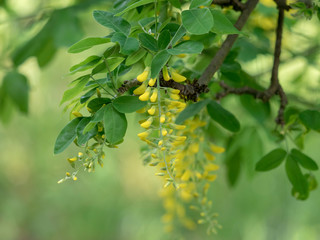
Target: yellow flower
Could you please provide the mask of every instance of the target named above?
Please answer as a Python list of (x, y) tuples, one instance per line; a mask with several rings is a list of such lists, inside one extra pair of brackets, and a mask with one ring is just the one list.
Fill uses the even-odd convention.
[(174, 81), (179, 83), (185, 81), (186, 79), (187, 78), (173, 71), (172, 73), (171, 71), (172, 78)]
[(186, 36), (188, 35), (184, 36), (183, 35), (183, 40), (187, 40), (185, 41), (190, 40), (190, 36)]
[(66, 176), (70, 177), (72, 175), (68, 172), (66, 172)]
[(148, 110), (148, 114), (150, 115), (154, 115), (156, 110), (156, 108), (157, 107), (153, 106), (149, 109)]
[(162, 129), (162, 136), (166, 136), (167, 134), (168, 133), (166, 129)]
[(186, 56), (186, 54), (178, 54), (177, 57), (181, 58), (185, 58)]
[(153, 118), (151, 117), (149, 118), (144, 122), (141, 124), (139, 125), (144, 128), (149, 128), (151, 125), (153, 121)]
[(173, 94), (179, 94), (180, 92), (180, 90), (176, 89), (171, 89), (171, 87), (169, 91)]
[(192, 173), (189, 169), (185, 171), (181, 178), (182, 181), (188, 181), (190, 178)]
[(163, 144), (163, 140), (161, 140), (158, 142), (158, 146), (164, 145)]
[(146, 84), (142, 83), (144, 84), (142, 84), (132, 92), (136, 95), (140, 95), (142, 94), (146, 91), (147, 87)]
[(204, 152), (204, 154), (207, 160), (211, 161), (215, 160), (215, 156), (214, 156), (207, 152)]
[(180, 96), (177, 94), (171, 94), (169, 95), (171, 99), (178, 100), (180, 99)]
[(154, 89), (154, 90), (150, 98), (150, 101), (154, 103), (155, 102), (157, 101), (158, 93), (157, 89)]
[(70, 162), (75, 162), (77, 159), (77, 157), (73, 157), (75, 158), (68, 158), (67, 160)]
[(148, 85), (149, 83), (149, 86), (153, 87), (155, 84), (157, 79), (155, 78), (151, 79), (150, 78)]
[(212, 152), (217, 153), (222, 153), (226, 150), (222, 147), (220, 147), (213, 144), (210, 144), (210, 150), (211, 148)]
[(149, 72), (150, 71), (146, 70), (144, 72), (137, 76), (137, 80), (140, 82), (143, 82), (147, 80), (149, 73)]
[(169, 81), (171, 79), (169, 74), (168, 71), (167, 67), (165, 65), (163, 68), (163, 77), (165, 81)]
[(77, 111), (73, 111), (72, 114), (76, 117), (82, 117), (83, 115)]
[(165, 119), (165, 115), (161, 115), (160, 119), (160, 123), (164, 123), (166, 118)]
[(141, 95), (139, 96), (139, 100), (142, 101), (148, 101), (150, 96), (151, 88), (148, 87), (145, 92)]
[(145, 132), (140, 133), (139, 132), (138, 137), (140, 137), (140, 139), (146, 139), (148, 137), (149, 133), (149, 131), (145, 131)]
[(210, 172), (211, 171), (215, 171), (219, 169), (219, 166), (215, 164), (210, 163), (205, 166), (205, 170)]

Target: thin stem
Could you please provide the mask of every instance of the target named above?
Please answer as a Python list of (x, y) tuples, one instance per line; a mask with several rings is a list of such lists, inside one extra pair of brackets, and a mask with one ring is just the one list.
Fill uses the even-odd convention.
[(90, 76), (92, 80), (93, 80), (107, 93), (111, 96), (114, 97), (113, 93), (112, 95), (106, 88), (104, 88), (92, 75)]
[[(157, 80), (157, 84), (158, 98), (158, 102), (159, 118), (159, 122), (160, 140), (164, 141), (163, 140), (162, 129), (162, 124), (160, 120), (161, 116), (161, 101), (160, 83), (160, 79), (158, 75)], [(167, 164), (166, 158), (166, 154), (164, 150), (163, 153), (163, 158), (167, 172), (168, 176), (172, 179), (174, 187), (176, 188), (177, 187), (174, 179), (169, 169), (168, 162)]]
[(158, 23), (157, 14), (157, 0), (155, 0), (154, 3), (154, 9), (155, 23), (155, 37), (157, 40), (157, 36), (158, 26), (156, 25), (158, 25), (157, 21)]

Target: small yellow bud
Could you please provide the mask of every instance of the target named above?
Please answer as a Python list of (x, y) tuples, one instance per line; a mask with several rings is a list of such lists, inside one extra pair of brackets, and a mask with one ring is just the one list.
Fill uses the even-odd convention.
[(204, 154), (207, 160), (211, 161), (215, 160), (215, 156), (214, 156), (207, 152), (204, 152)]
[(77, 158), (75, 157), (74, 158), (70, 158), (66, 159), (70, 162), (73, 162), (77, 161)]
[(178, 125), (174, 124), (174, 128), (178, 130), (182, 130), (186, 128), (186, 126), (184, 125)]
[(157, 79), (155, 78), (151, 79), (150, 78), (148, 85), (149, 83), (149, 86), (153, 87), (155, 84)]
[(186, 54), (178, 54), (177, 57), (181, 58), (185, 58), (186, 56)]
[(137, 80), (140, 82), (143, 82), (147, 80), (149, 73), (149, 72), (150, 71), (146, 70), (144, 72), (137, 76)]
[(205, 170), (210, 172), (211, 171), (215, 171), (219, 169), (219, 166), (215, 164), (210, 163), (205, 166)]
[(205, 222), (205, 220), (203, 219), (199, 219), (198, 222), (198, 224), (204, 224)]
[(185, 81), (186, 79), (187, 78), (173, 71), (171, 74), (172, 76), (172, 78), (174, 81), (179, 83)]
[(164, 123), (166, 118), (165, 119), (165, 115), (161, 115), (160, 119), (160, 123)]
[(190, 170), (186, 170), (182, 176), (181, 179), (183, 181), (188, 181), (190, 179), (191, 175), (191, 171)]
[(169, 74), (168, 71), (167, 67), (165, 66), (164, 65), (163, 69), (162, 73), (163, 71), (163, 77), (165, 81), (169, 81), (171, 79)]
[(180, 90), (176, 89), (170, 89), (169, 91), (173, 94), (179, 94), (180, 92)]
[(83, 115), (77, 111), (73, 111), (72, 114), (76, 117), (82, 117)]
[(162, 129), (162, 133), (161, 131), (162, 135), (162, 136), (166, 136), (168, 132), (167, 131), (166, 129)]
[(157, 107), (153, 106), (148, 110), (148, 114), (150, 115), (154, 115), (156, 110), (156, 108)]
[(154, 154), (151, 154), (152, 159), (153, 158), (157, 158), (157, 155), (153, 153)]
[(149, 131), (145, 131), (145, 132), (140, 133), (139, 132), (138, 137), (142, 139), (146, 139), (148, 137), (149, 133)]
[(151, 116), (150, 118), (141, 124), (139, 125), (144, 128), (149, 128), (151, 125), (153, 121), (153, 119)]
[(142, 83), (144, 84), (141, 85), (132, 92), (136, 95), (141, 95), (145, 92), (147, 88), (146, 84)]
[(205, 8), (206, 7), (202, 5), (198, 7), (200, 8), (201, 9)]
[(217, 153), (222, 153), (226, 150), (222, 147), (220, 147), (213, 144), (210, 144), (210, 150), (211, 148), (212, 152)]
[(209, 181), (214, 181), (217, 177), (217, 175), (209, 175), (205, 178)]
[(155, 173), (156, 176), (165, 176), (165, 173)]
[(96, 90), (98, 98), (101, 98), (101, 93), (99, 89), (100, 88), (96, 88)]
[(136, 113), (142, 113), (146, 112), (146, 108), (144, 106), (144, 108), (137, 110)]
[(171, 94), (169, 95), (171, 99), (178, 100), (180, 99), (180, 96), (177, 94)]
[(163, 147), (159, 150), (164, 151), (167, 149), (164, 147)]
[(68, 172), (66, 172), (66, 176), (70, 177), (72, 175)]
[(82, 158), (83, 157), (83, 153), (82, 152), (78, 152), (78, 158)]
[(158, 162), (152, 162), (154, 163), (150, 163), (149, 166), (156, 166), (160, 163)]
[(154, 103), (155, 102), (157, 101), (158, 94), (158, 90), (156, 89), (155, 88), (150, 98), (150, 101)]
[(151, 88), (148, 87), (145, 92), (141, 95), (139, 96), (139, 100), (142, 101), (148, 101), (150, 96)]
[(73, 180), (76, 181), (78, 178), (75, 176), (73, 176)]
[(162, 146), (163, 144), (163, 140), (161, 140), (158, 142), (158, 146)]
[(190, 40), (190, 36), (185, 35), (184, 37), (183, 35), (183, 40), (187, 40), (185, 41)]

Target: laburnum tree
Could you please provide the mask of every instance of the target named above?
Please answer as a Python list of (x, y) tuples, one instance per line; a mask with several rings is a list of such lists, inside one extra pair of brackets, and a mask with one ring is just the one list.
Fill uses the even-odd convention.
[[(54, 154), (62, 153), (73, 141), (81, 149), (77, 155), (67, 159), (74, 170), (59, 181), (76, 180), (81, 169), (92, 173), (97, 165), (103, 166), (103, 160), (108, 154), (107, 148), (115, 148), (125, 140), (128, 114), (136, 113), (140, 120), (135, 124), (142, 129), (137, 137), (143, 142), (141, 153), (144, 164), (154, 167), (157, 175), (163, 183), (161, 194), (165, 211), (163, 221), (167, 231), (173, 231), (176, 226), (193, 230), (200, 224), (206, 224), (208, 233), (215, 232), (220, 226), (211, 207), (212, 203), (207, 194), (212, 182), (216, 179), (219, 166), (215, 160), (217, 155), (224, 157), (223, 166), (227, 172), (227, 181), (234, 186), (243, 168), (247, 168), (251, 171), (266, 172), (281, 166), (291, 185), (287, 192), (299, 200), (306, 200), (318, 184), (312, 172), (318, 170), (318, 165), (304, 150), (304, 140), (310, 132), (320, 132), (320, 118), (319, 105), (297, 94), (288, 93), (279, 78), (279, 68), (282, 62), (286, 63), (299, 56), (307, 57), (308, 63), (303, 71), (312, 66), (319, 66), (319, 39), (305, 38), (307, 48), (302, 49), (285, 44), (286, 37), (294, 25), (305, 19), (320, 18), (320, 1), (307, 1), (289, 2), (285, 0), (266, 1), (250, 0), (245, 1), (235, 0), (173, 0), (167, 1), (155, 0), (115, 1), (112, 10), (93, 10), (93, 19), (105, 28), (105, 35), (84, 38), (71, 46), (67, 52), (74, 54), (99, 46), (104, 48), (102, 52), (89, 56), (70, 68), (70, 74), (78, 74), (64, 94), (61, 102), (70, 112), (71, 121), (64, 127), (58, 136), (54, 148)], [(272, 57), (271, 69), (264, 70), (254, 76), (242, 66), (255, 60), (261, 55)], [(267, 137), (272, 149), (265, 153), (261, 134)], [(255, 123), (245, 124), (237, 115), (253, 117)], [(4, 89), (10, 77), (11, 72), (3, 81)], [(303, 73), (293, 81), (304, 81)], [(237, 103), (228, 105), (228, 98)], [(236, 110), (227, 106), (237, 106)]]

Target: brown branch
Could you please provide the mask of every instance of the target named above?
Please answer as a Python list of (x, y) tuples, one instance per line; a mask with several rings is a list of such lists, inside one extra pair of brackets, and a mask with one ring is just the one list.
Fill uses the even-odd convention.
[[(208, 84), (215, 73), (221, 66), (226, 57), (230, 51), (232, 47), (238, 36), (237, 34), (230, 34), (226, 39), (212, 60), (209, 65), (205, 70), (198, 82), (200, 86), (203, 85), (208, 85)], [(247, 21), (249, 16), (256, 6), (258, 2), (258, 0), (248, 0), (245, 5), (244, 9), (238, 19), (234, 26), (240, 31)]]
[(240, 95), (245, 94), (249, 94), (253, 96), (258, 99), (260, 99), (265, 102), (265, 101), (269, 101), (271, 97), (275, 95), (279, 95), (280, 99), (280, 105), (277, 117), (275, 121), (279, 124), (283, 126), (285, 123), (284, 118), (284, 114), (285, 108), (288, 102), (287, 97), (279, 81), (278, 75), (279, 71), (280, 59), (282, 43), (282, 39), (284, 19), (284, 9), (281, 4), (278, 7), (279, 11), (277, 27), (276, 34), (276, 40), (274, 54), (274, 60), (269, 88), (263, 91), (260, 91), (249, 87), (235, 88), (229, 86), (223, 82), (220, 82), (220, 86), (225, 90), (223, 92), (216, 94), (216, 99), (219, 100), (229, 94), (235, 94)]

